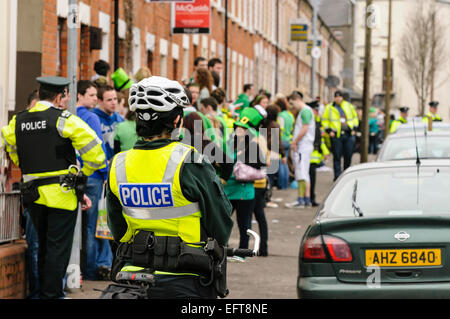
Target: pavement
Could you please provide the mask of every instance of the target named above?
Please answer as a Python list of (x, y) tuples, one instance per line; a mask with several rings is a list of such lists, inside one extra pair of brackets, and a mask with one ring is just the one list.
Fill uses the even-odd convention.
[[(297, 197), (297, 189), (278, 190), (274, 189), (273, 198), (282, 198), (278, 208), (265, 208), (266, 217), (269, 231), (269, 239), (268, 246), (269, 256), (263, 257), (246, 258), (245, 262), (228, 262), (228, 286), (230, 293), (227, 299), (297, 299), (296, 287), (298, 271), (298, 255), (302, 236), (318, 210), (312, 207), (303, 209), (289, 209), (284, 207), (284, 203), (293, 202)], [(111, 283), (106, 281), (84, 281), (81, 289), (67, 294), (67, 297), (74, 299), (97, 299), (101, 293), (93, 289), (103, 290)], [(322, 202), (333, 185), (333, 173), (331, 169), (327, 172), (317, 172), (316, 198), (318, 202)], [(239, 242), (239, 235), (235, 215), (233, 214), (235, 222), (229, 243), (230, 247), (237, 247)], [(252, 230), (259, 232), (258, 225), (254, 219), (252, 223)], [(352, 162), (359, 163), (359, 157), (356, 153)], [(327, 165), (330, 166), (332, 158), (329, 158)], [(250, 247), (254, 244), (251, 240)]]

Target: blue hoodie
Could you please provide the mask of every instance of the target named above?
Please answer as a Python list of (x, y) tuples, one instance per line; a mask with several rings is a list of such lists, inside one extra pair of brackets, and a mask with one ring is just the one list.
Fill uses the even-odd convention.
[(109, 162), (113, 158), (114, 154), (114, 143), (115, 129), (117, 124), (124, 121), (123, 117), (119, 113), (114, 113), (110, 116), (99, 108), (94, 108), (91, 112), (95, 114), (99, 117), (101, 125), (101, 131), (102, 133), (106, 151), (106, 158)]
[[(102, 147), (106, 155), (106, 150), (105, 145), (102, 134), (101, 128), (101, 124), (98, 116), (90, 112), (88, 108), (84, 106), (77, 106), (77, 116), (79, 117), (88, 124), (90, 128), (94, 130), (99, 138), (102, 142)], [(108, 164), (106, 161), (106, 167), (102, 169), (96, 171), (89, 177), (105, 180), (107, 179), (108, 168)], [(82, 164), (82, 161), (80, 157), (79, 159)]]

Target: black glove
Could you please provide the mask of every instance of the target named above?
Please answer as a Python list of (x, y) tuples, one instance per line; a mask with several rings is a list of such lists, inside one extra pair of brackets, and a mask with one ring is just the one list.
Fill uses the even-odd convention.
[(75, 180), (75, 191), (78, 201), (82, 201), (84, 195), (86, 190), (87, 184), (87, 179), (89, 178), (80, 171), (78, 175), (76, 175)]

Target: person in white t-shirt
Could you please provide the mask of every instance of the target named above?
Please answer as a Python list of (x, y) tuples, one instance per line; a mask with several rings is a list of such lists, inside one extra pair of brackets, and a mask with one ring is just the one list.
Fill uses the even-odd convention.
[(286, 207), (293, 208), (303, 208), (306, 206), (311, 206), (310, 193), (310, 178), (309, 173), (310, 157), (314, 149), (315, 129), (315, 121), (312, 109), (304, 103), (302, 92), (294, 91), (289, 97), (289, 102), (296, 108), (300, 110), (297, 117), (293, 134), (294, 138), (291, 146), (292, 150), (292, 158), (295, 170), (295, 177), (298, 183), (298, 199), (294, 202), (286, 204)]

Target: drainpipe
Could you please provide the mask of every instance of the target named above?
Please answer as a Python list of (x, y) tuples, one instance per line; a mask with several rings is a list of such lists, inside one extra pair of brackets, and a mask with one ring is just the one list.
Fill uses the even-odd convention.
[(6, 94), (7, 98), (8, 111), (15, 111), (15, 107), (16, 101), (15, 102), (16, 88), (16, 71), (17, 49), (17, 32), (18, 10), (18, 0), (10, 0), (9, 3), (9, 16), (10, 20), (9, 27), (9, 55), (8, 60), (9, 64), (8, 68), (8, 90)]

